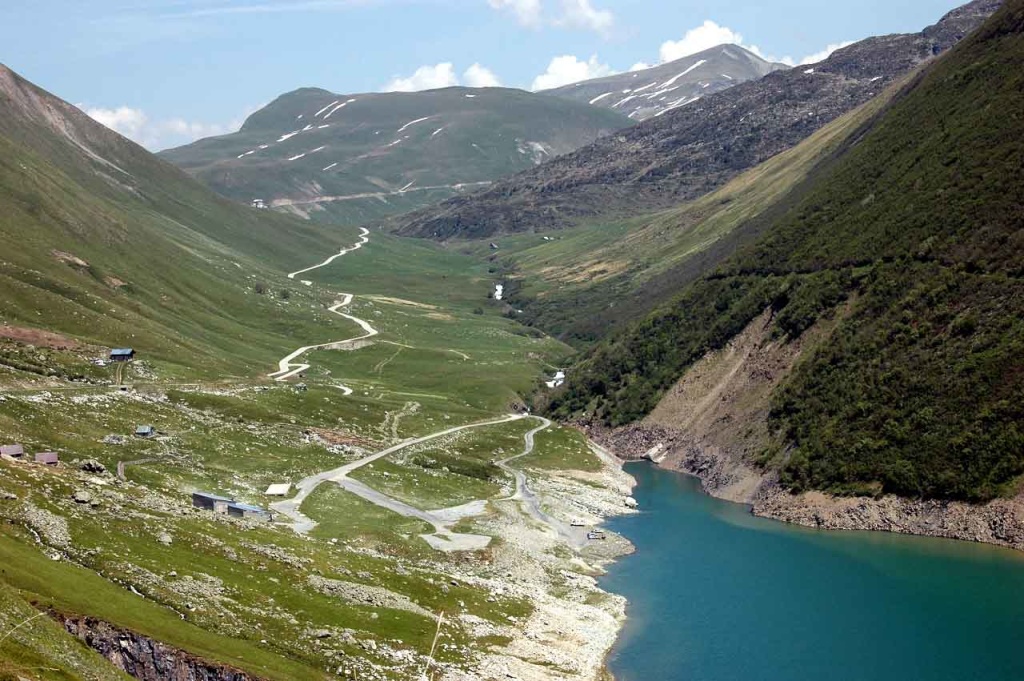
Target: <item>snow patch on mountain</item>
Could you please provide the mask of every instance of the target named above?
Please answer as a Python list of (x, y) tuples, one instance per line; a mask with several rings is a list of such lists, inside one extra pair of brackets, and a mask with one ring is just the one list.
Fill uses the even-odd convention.
[(409, 122), (404, 125), (399, 129), (398, 129), (396, 134), (399, 134), (403, 132), (408, 128), (416, 124), (424, 121), (429, 120), (430, 116), (422, 117)]

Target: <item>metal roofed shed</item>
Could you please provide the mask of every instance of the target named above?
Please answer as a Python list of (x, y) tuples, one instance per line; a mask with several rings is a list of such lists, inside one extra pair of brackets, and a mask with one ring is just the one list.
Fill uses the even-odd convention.
[(154, 426), (144, 425), (136, 427), (135, 434), (137, 437), (148, 438), (154, 436), (156, 432)]
[(276, 496), (283, 497), (288, 495), (291, 489), (291, 483), (282, 483), (280, 484), (271, 484), (267, 489), (265, 493), (268, 496)]
[(272, 521), (272, 514), (267, 510), (257, 506), (241, 503), (233, 503), (228, 505), (227, 510), (228, 515), (239, 518), (256, 519), (267, 521)]
[(0, 455), (16, 458), (20, 458), (24, 456), (24, 449), (22, 445), (18, 444), (0, 445)]
[(135, 358), (135, 353), (134, 349), (129, 348), (111, 349), (110, 356), (110, 360), (115, 361), (130, 361)]
[(229, 506), (236, 503), (234, 499), (229, 498), (205, 492), (193, 492), (192, 497), (192, 503), (193, 507), (211, 511), (215, 513), (226, 514)]
[(54, 452), (40, 452), (35, 455), (34, 459), (36, 463), (55, 466), (59, 463), (59, 455)]

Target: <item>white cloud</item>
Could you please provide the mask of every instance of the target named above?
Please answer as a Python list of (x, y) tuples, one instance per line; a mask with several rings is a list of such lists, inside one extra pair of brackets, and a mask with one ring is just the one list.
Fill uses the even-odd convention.
[(588, 61), (582, 61), (572, 55), (565, 55), (553, 58), (546, 71), (534, 79), (531, 87), (534, 91), (550, 89), (577, 82), (610, 75), (617, 73), (610, 66), (600, 63), (596, 55), (591, 57)]
[[(745, 43), (743, 35), (739, 32), (710, 20), (705, 20), (701, 25), (687, 31), (680, 40), (668, 40), (662, 44), (659, 51), (659, 63), (671, 62), (723, 44), (737, 44), (765, 60), (791, 65), (815, 63), (823, 60), (836, 50), (851, 45), (852, 40), (828, 45), (824, 50), (807, 56), (799, 61), (790, 56), (777, 57), (767, 54), (756, 45)], [(645, 65), (641, 61), (630, 70), (637, 70)]]
[(542, 9), (541, 0), (488, 0), (488, 4), (494, 9), (499, 10), (507, 10), (514, 16), (520, 24), (530, 27), (539, 27), (542, 23)]
[(801, 65), (817, 63), (826, 59), (834, 52), (838, 50), (853, 44), (856, 41), (843, 41), (843, 42), (831, 44), (824, 49), (816, 53), (804, 57), (800, 62)]
[(591, 4), (591, 0), (561, 0), (561, 16), (555, 20), (556, 24), (588, 29), (606, 35), (614, 25), (615, 17), (611, 11), (597, 9)]
[(546, 0), (488, 0), (489, 6), (496, 10), (510, 13), (521, 25), (532, 28), (547, 26), (584, 29), (607, 35), (615, 24), (615, 16), (611, 11), (595, 7), (592, 0), (550, 0), (550, 4), (558, 5), (556, 9), (547, 9)]
[[(237, 120), (224, 124), (193, 122), (179, 118), (152, 120), (143, 110), (126, 106), (114, 108), (87, 107), (83, 109), (87, 115), (103, 125), (147, 148), (154, 151), (190, 143), (201, 138), (227, 134), (238, 130), (241, 126), (242, 120)], [(247, 113), (251, 113), (253, 109), (247, 109)]]
[(496, 87), (501, 85), (500, 79), (494, 72), (480, 64), (476, 63), (467, 68), (460, 79), (456, 72), (454, 65), (450, 62), (444, 62), (433, 65), (425, 65), (418, 68), (410, 77), (395, 77), (381, 89), (385, 92), (411, 92), (457, 86), (464, 84), (470, 88)]
[(393, 78), (383, 89), (387, 92), (410, 92), (455, 86), (460, 83), (451, 62), (443, 62), (433, 65), (425, 65), (418, 68), (411, 76), (403, 78), (399, 77)]
[(663, 43), (659, 52), (659, 56), (662, 63), (673, 61), (689, 56), (722, 44), (732, 44), (743, 45), (743, 36), (727, 27), (721, 26), (712, 20), (705, 20), (703, 24), (686, 32), (681, 40), (675, 41), (670, 40)]
[(493, 87), (499, 87), (501, 84), (500, 79), (490, 70), (478, 63), (474, 63), (464, 72), (463, 77), (466, 86), (474, 88)]
[(140, 109), (135, 109), (125, 106), (116, 109), (96, 108), (88, 108), (84, 112), (98, 122), (107, 127), (133, 140), (138, 141), (148, 122), (148, 116)]

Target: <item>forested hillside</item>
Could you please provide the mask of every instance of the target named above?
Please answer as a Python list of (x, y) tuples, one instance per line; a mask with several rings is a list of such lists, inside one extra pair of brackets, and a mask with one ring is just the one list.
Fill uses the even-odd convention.
[(912, 496), (982, 500), (1010, 491), (1024, 471), (1024, 185), (1020, 180), (1024, 153), (1024, 2), (1013, 0), (971, 38), (916, 79), (894, 105), (862, 132), (755, 244), (732, 257), (714, 273), (692, 284), (673, 302), (613, 340), (596, 348), (577, 366), (564, 393), (554, 396), (552, 411), (565, 418), (584, 416), (614, 425), (631, 422), (649, 412), (682, 371), (709, 350), (721, 347), (767, 307), (773, 310), (776, 334), (793, 340), (822, 316), (842, 316), (831, 339), (802, 362), (773, 398), (771, 421), (777, 444), (764, 453), (764, 464), (781, 468), (783, 481), (796, 490), (816, 488), (842, 493), (891, 492)]

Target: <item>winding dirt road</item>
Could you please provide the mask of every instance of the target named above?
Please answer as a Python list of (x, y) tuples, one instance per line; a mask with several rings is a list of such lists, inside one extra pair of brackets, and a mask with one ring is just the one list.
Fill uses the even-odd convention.
[[(342, 300), (327, 309), (331, 312), (356, 323), (363, 330), (365, 334), (351, 338), (315, 345), (301, 347), (279, 361), (279, 370), (268, 376), (278, 381), (285, 381), (311, 368), (309, 364), (295, 361), (304, 354), (317, 349), (339, 349), (348, 344), (376, 336), (380, 333), (364, 320), (351, 315), (340, 312), (340, 308), (347, 307), (355, 297), (351, 294), (342, 294)], [(345, 386), (337, 385), (347, 395), (352, 394), (352, 390)]]
[[(363, 319), (341, 312), (340, 309), (350, 305), (354, 298), (354, 294), (342, 293), (340, 301), (329, 307), (329, 311), (355, 323), (364, 331), (363, 335), (347, 339), (314, 345), (301, 347), (279, 361), (279, 370), (268, 375), (277, 381), (285, 381), (309, 369), (310, 364), (295, 361), (310, 351), (321, 349), (340, 349), (347, 344), (377, 336), (379, 332)], [(369, 241), (369, 230), (361, 228), (360, 239), (354, 246), (340, 251), (319, 264), (288, 274), (288, 278), (293, 279), (297, 276), (332, 264), (334, 260), (348, 253), (358, 250)], [(336, 386), (347, 396), (354, 392), (351, 388), (340, 384)], [(305, 280), (303, 283), (312, 283)]]
[(365, 228), (360, 228), (360, 240), (353, 246), (347, 249), (342, 249), (336, 254), (331, 256), (321, 263), (298, 271), (287, 274), (289, 279), (295, 279), (297, 275), (312, 271), (332, 264), (334, 260), (349, 253), (359, 249), (369, 242), (369, 231)]
[[(451, 428), (418, 438), (411, 439), (337, 468), (307, 477), (296, 484), (297, 494), (292, 498), (271, 504), (270, 508), (290, 519), (292, 528), (300, 534), (307, 534), (317, 526), (317, 522), (302, 513), (301, 505), (322, 483), (331, 482), (369, 502), (403, 516), (422, 520), (434, 526), (434, 533), (420, 536), (434, 548), (445, 551), (479, 550), (487, 547), (492, 539), (488, 536), (458, 533), (451, 531), (453, 525), (466, 518), (480, 515), (486, 511), (487, 500), (478, 500), (458, 507), (428, 511), (415, 508), (348, 477), (354, 471), (400, 450), (469, 429), (501, 424), (528, 418), (540, 419), (541, 425), (524, 434), (524, 452), (496, 463), (501, 468), (514, 476), (517, 492), (507, 500), (520, 501), (527, 515), (550, 527), (571, 546), (578, 549), (586, 544), (586, 533), (552, 517), (542, 510), (539, 498), (529, 487), (526, 475), (508, 464), (534, 452), (536, 434), (551, 427), (553, 423), (546, 418), (519, 413), (504, 417)], [(297, 360), (308, 352), (319, 349), (338, 349), (347, 344), (377, 336), (379, 332), (364, 320), (339, 311), (353, 302), (353, 294), (344, 293), (340, 301), (329, 308), (331, 312), (356, 323), (363, 331), (363, 335), (338, 341), (301, 347), (279, 361), (279, 370), (268, 376), (283, 382), (309, 369), (310, 365)], [(356, 250), (369, 242), (369, 231), (361, 227), (360, 241), (351, 248), (345, 249), (316, 265), (288, 274), (290, 278), (330, 265), (339, 257)], [(352, 395), (352, 389), (339, 383), (338, 387), (347, 395)]]
[(516, 484), (516, 492), (506, 500), (519, 501), (525, 513), (540, 523), (549, 526), (564, 540), (571, 546), (577, 549), (581, 548), (587, 544), (586, 530), (582, 528), (574, 528), (569, 524), (553, 517), (543, 511), (539, 497), (529, 488), (527, 476), (521, 470), (508, 465), (512, 462), (525, 457), (532, 453), (535, 447), (535, 436), (553, 425), (551, 421), (543, 417), (532, 416), (541, 421), (541, 425), (527, 433), (524, 438), (525, 446), (523, 452), (515, 456), (496, 462), (499, 467), (514, 476)]

